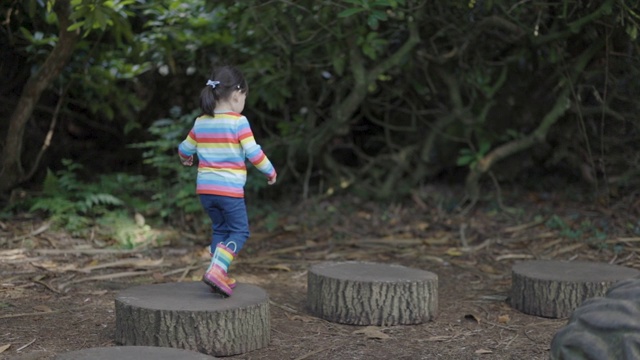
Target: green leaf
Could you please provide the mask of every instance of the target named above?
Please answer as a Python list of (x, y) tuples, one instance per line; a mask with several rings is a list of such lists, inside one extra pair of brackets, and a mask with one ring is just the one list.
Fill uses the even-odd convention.
[(53, 194), (60, 193), (61, 191), (59, 184), (58, 179), (53, 172), (49, 169), (47, 169), (47, 173), (43, 184), (43, 193), (46, 194)]
[(491, 146), (490, 142), (486, 141), (482, 141), (480, 144), (480, 147), (478, 153), (479, 156), (483, 156), (488, 153), (489, 149), (490, 151)]
[(627, 33), (634, 42), (637, 38), (638, 34), (638, 26), (637, 26), (634, 24), (628, 24), (626, 27), (626, 31)]
[(338, 17), (343, 18), (351, 16), (365, 11), (365, 9), (359, 8), (353, 8), (342, 11), (338, 15)]
[(459, 156), (456, 160), (456, 165), (461, 166), (465, 166), (475, 162), (476, 158), (475, 156), (471, 155), (461, 155), (463, 156)]
[[(377, 29), (379, 24), (378, 18), (377, 18), (374, 16), (369, 16), (368, 19), (367, 23), (371, 29)], [(373, 57), (372, 58), (373, 60)]]

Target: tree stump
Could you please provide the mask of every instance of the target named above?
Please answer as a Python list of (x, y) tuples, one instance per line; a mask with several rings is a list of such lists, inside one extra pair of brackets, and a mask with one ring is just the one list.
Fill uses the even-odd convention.
[(403, 324), (419, 324), (433, 319), (438, 308), (437, 275), (427, 271), (412, 269), (403, 266), (358, 262), (328, 262), (312, 266), (308, 272), (307, 305), (313, 314), (329, 321), (346, 324), (359, 325), (374, 325), (383, 326)]
[(584, 262), (568, 262), (545, 260), (519, 262), (512, 267), (511, 305), (516, 309), (527, 314), (551, 318), (557, 318), (568, 317), (585, 299), (603, 295), (614, 282), (640, 275), (640, 271), (620, 266), (602, 263)]
[(180, 348), (217, 356), (226, 356), (240, 354), (267, 346), (270, 340), (270, 322), (269, 303), (267, 293), (259, 287), (248, 284), (238, 284), (230, 298), (224, 298), (212, 292), (208, 286), (200, 282), (185, 282), (138, 286), (123, 291), (115, 298), (116, 320), (115, 342), (123, 345), (154, 346)]
[(55, 356), (53, 360), (111, 360), (115, 359), (120, 360), (173, 360), (177, 359), (186, 360), (212, 360), (217, 358), (196, 352), (187, 350), (168, 348), (140, 346), (125, 346), (123, 347), (105, 347), (84, 349), (61, 354)]
[(640, 359), (640, 279), (635, 278), (618, 282), (609, 289), (604, 297), (598, 297), (587, 300), (572, 313), (567, 325), (556, 333), (551, 344), (551, 360), (588, 360), (631, 359)]

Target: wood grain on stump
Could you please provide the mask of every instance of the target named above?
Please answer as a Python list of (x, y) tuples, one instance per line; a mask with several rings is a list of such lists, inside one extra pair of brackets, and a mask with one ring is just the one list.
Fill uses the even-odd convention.
[(557, 318), (568, 317), (582, 302), (588, 298), (604, 295), (609, 287), (617, 281), (633, 277), (640, 274), (638, 270), (610, 264), (590, 262), (569, 262), (546, 260), (519, 262), (512, 267), (511, 305), (516, 309), (527, 314), (551, 318)]
[(184, 360), (212, 360), (217, 358), (193, 351), (178, 349), (157, 347), (139, 346), (124, 346), (122, 347), (105, 347), (84, 349), (56, 355), (53, 360), (173, 360), (177, 359)]
[(383, 326), (403, 324), (418, 324), (434, 319), (438, 306), (437, 275), (427, 271), (408, 268), (403, 266), (358, 262), (328, 262), (312, 266), (308, 272), (307, 305), (313, 314), (329, 321), (355, 325), (374, 325)]
[(270, 340), (270, 322), (269, 303), (267, 293), (259, 287), (248, 284), (238, 284), (231, 297), (225, 298), (211, 292), (210, 288), (201, 282), (187, 282), (137, 286), (118, 293), (115, 301), (116, 317), (116, 330), (115, 339), (118, 344), (167, 347), (187, 349), (211, 355), (222, 356), (240, 354), (267, 346)]
[(552, 360), (597, 360), (624, 359), (640, 359), (640, 279), (635, 278), (621, 281), (613, 285), (607, 292), (605, 296), (588, 299), (573, 312), (566, 326), (558, 331), (552, 339), (550, 356)]

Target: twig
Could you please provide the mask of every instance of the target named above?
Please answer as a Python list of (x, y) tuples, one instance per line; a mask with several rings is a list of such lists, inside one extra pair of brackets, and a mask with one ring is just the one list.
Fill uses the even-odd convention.
[(503, 229), (502, 232), (509, 233), (516, 232), (520, 232), (520, 231), (529, 229), (537, 226), (545, 222), (547, 220), (545, 219), (541, 219), (543, 220), (539, 220), (528, 223), (523, 224), (509, 227)]
[(322, 348), (308, 353), (302, 356), (295, 359), (296, 360), (301, 360), (306, 359), (316, 354), (326, 351), (330, 349), (338, 348), (344, 346), (341, 344), (342, 345), (335, 346), (331, 346)]
[(76, 270), (78, 271), (87, 273), (94, 270), (113, 267), (127, 267), (131, 266), (137, 268), (145, 268), (161, 266), (163, 262), (163, 259), (154, 260), (136, 259), (124, 259), (113, 262), (89, 266)]
[(513, 342), (518, 336), (518, 334), (517, 334), (505, 345), (505, 349), (507, 349)]
[(60, 291), (59, 291), (55, 289), (50, 285), (47, 283), (43, 281), (35, 279), (32, 279), (32, 282), (39, 284), (43, 286), (49, 290), (55, 293), (60, 294)]
[(270, 304), (279, 308), (285, 311), (290, 312), (295, 314), (299, 314), (300, 312), (294, 309), (287, 307), (283, 305), (278, 304), (273, 301), (270, 300), (269, 302)]
[(40, 167), (39, 165), (42, 158), (45, 152), (50, 145), (52, 140), (54, 131), (58, 120), (61, 108), (63, 104), (66, 99), (66, 95), (68, 90), (73, 82), (74, 81), (70, 81), (64, 88), (65, 89), (60, 88), (58, 93), (59, 98), (55, 108), (47, 134), (39, 152), (33, 162), (33, 165), (31, 169), (25, 177), (25, 180), (31, 179), (35, 173)]
[(0, 257), (13, 257), (18, 255), (22, 255), (26, 252), (25, 251), (24, 249), (12, 249), (8, 250), (4, 250), (0, 251)]
[(461, 224), (459, 231), (461, 243), (463, 248), (468, 248), (468, 242), (466, 238), (466, 234), (465, 233), (468, 226), (467, 223), (462, 223), (464, 224)]
[(33, 340), (26, 344), (16, 350), (16, 352), (19, 352), (24, 349), (33, 344), (36, 340), (36, 338), (33, 339)]
[(586, 245), (583, 243), (576, 243), (578, 244), (573, 244), (556, 250), (549, 254), (550, 257), (555, 257), (562, 254), (573, 251)]
[(317, 247), (324, 246), (327, 244), (319, 244), (313, 245), (301, 245), (289, 247), (286, 248), (273, 250), (268, 252), (263, 256), (253, 258), (249, 259), (244, 258), (238, 261), (244, 264), (250, 264), (261, 263), (270, 258), (274, 255), (279, 255), (302, 250), (306, 250)]
[(487, 239), (481, 243), (473, 247), (469, 248), (463, 248), (462, 250), (466, 252), (476, 252), (490, 245), (497, 240), (490, 238), (488, 239)]
[(494, 259), (497, 261), (513, 259), (530, 259), (535, 257), (533, 255), (525, 254), (506, 254), (504, 255), (498, 256)]
[(194, 266), (189, 266), (184, 268), (176, 269), (163, 273), (162, 274), (163, 278), (164, 277), (187, 271), (191, 271), (202, 267), (202, 265), (192, 265)]
[(21, 317), (34, 316), (47, 315), (60, 312), (57, 310), (53, 310), (51, 311), (42, 312), (28, 313), (23, 313), (6, 315), (0, 316), (0, 319), (3, 319)]
[(24, 239), (36, 236), (46, 231), (50, 228), (50, 224), (51, 223), (47, 222), (41, 226), (37, 229), (28, 234), (21, 236), (18, 237), (11, 240), (12, 242), (16, 242)]
[(191, 263), (191, 266), (186, 267), (183, 272), (181, 276), (178, 280), (177, 282), (181, 282), (184, 281), (184, 280), (190, 271), (200, 268), (200, 265), (196, 266), (196, 265), (198, 262), (198, 261)]
[(613, 244), (620, 242), (640, 242), (640, 237), (629, 237), (625, 238), (620, 238), (608, 240), (607, 239), (606, 243), (615, 243)]
[(65, 284), (61, 284), (59, 288), (64, 288), (69, 285), (78, 283), (91, 281), (108, 280), (119, 278), (130, 277), (136, 276), (149, 275), (152, 271), (134, 271), (132, 272), (124, 272), (112, 274), (108, 274), (89, 277), (71, 281)]
[(44, 255), (56, 255), (79, 254), (91, 255), (110, 254), (129, 254), (142, 252), (145, 250), (130, 250), (108, 249), (38, 249), (33, 251), (37, 252), (36, 253)]

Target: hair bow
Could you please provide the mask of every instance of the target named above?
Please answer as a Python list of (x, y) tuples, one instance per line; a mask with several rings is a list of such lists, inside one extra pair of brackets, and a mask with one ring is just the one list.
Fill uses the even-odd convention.
[(216, 81), (208, 80), (206, 84), (207, 86), (211, 86), (214, 90), (216, 87), (216, 86), (220, 84), (220, 81)]

